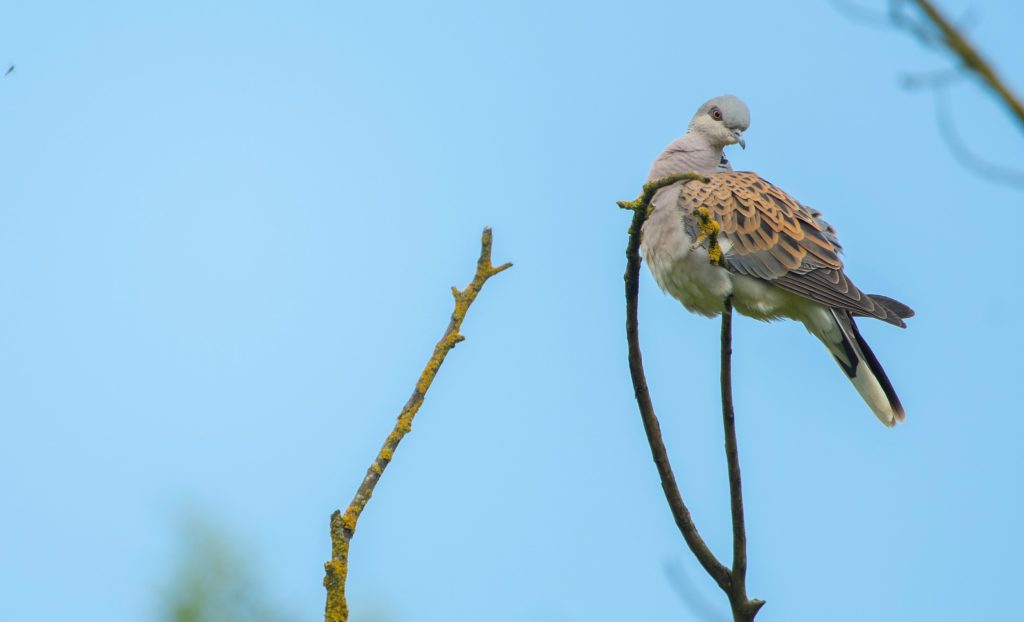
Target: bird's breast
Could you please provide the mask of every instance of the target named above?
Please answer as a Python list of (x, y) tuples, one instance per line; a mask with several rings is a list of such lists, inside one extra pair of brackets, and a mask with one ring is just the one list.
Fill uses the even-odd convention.
[(679, 187), (670, 186), (659, 191), (652, 202), (656, 207), (642, 227), (641, 250), (654, 279), (662, 289), (681, 302), (689, 311), (708, 316), (713, 316), (723, 311), (725, 298), (732, 293), (732, 283), (729, 273), (724, 269), (711, 263), (706, 250), (700, 246), (694, 247), (694, 242), (683, 226), (683, 212), (677, 206)]

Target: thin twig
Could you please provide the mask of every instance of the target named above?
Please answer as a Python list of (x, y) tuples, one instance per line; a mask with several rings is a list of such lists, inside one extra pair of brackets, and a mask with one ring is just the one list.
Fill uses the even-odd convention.
[(863, 24), (867, 26), (890, 29), (891, 27), (890, 18), (887, 14), (877, 10), (864, 7), (855, 2), (851, 2), (847, 0), (827, 0), (838, 12), (843, 14), (849, 19)]
[(928, 0), (912, 0), (941, 33), (946, 48), (960, 59), (965, 68), (979, 76), (1003, 103), (1024, 130), (1024, 105), (1002, 80), (991, 66), (949, 20)]
[(729, 595), (735, 620), (752, 620), (765, 601), (756, 599), (750, 600), (747, 595), (745, 582), (747, 567), (746, 539), (741, 477), (732, 393), (731, 362), (732, 347), (731, 342), (733, 310), (731, 296), (726, 298), (722, 315), (721, 344), (721, 389), (723, 420), (730, 492), (733, 538), (733, 563), (731, 573), (732, 583)]
[(742, 490), (735, 425), (735, 419), (732, 394), (731, 361), (732, 300), (730, 296), (725, 298), (722, 316), (721, 337), (721, 371), (720, 380), (723, 420), (725, 439), (725, 449), (727, 458), (733, 533), (733, 564), (732, 568), (734, 584), (744, 577), (747, 565)]
[(963, 78), (964, 74), (957, 70), (947, 69), (942, 71), (922, 74), (906, 75), (901, 80), (903, 87), (914, 90), (925, 89), (933, 93), (937, 122), (941, 137), (957, 161), (963, 166), (980, 176), (995, 182), (1024, 188), (1024, 170), (1016, 169), (992, 162), (973, 152), (957, 130), (947, 97), (949, 86)]
[(953, 68), (944, 68), (946, 69), (935, 71), (903, 74), (899, 79), (900, 86), (908, 90), (914, 90), (946, 88), (960, 81), (964, 78), (964, 74), (958, 70)]
[(933, 88), (935, 102), (936, 116), (941, 136), (948, 146), (955, 159), (963, 166), (980, 176), (996, 182), (1014, 186), (1018, 188), (1024, 188), (1024, 171), (1000, 165), (989, 161), (971, 151), (956, 128), (953, 115), (949, 109), (950, 105), (946, 97), (945, 89), (941, 86), (937, 86)]
[(940, 33), (936, 31), (932, 25), (920, 21), (905, 12), (903, 8), (909, 0), (891, 0), (888, 13), (891, 24), (912, 34), (926, 47), (934, 49), (943, 47), (944, 43)]
[(354, 533), (357, 522), (384, 470), (390, 462), (400, 441), (410, 431), (414, 417), (422, 404), (425, 396), (448, 352), (464, 339), (459, 330), (470, 306), (476, 298), (485, 283), (490, 277), (511, 267), (511, 262), (495, 267), (491, 264), (492, 232), (490, 228), (485, 228), (482, 235), (480, 255), (474, 277), (467, 287), (462, 291), (452, 287), (455, 306), (448, 326), (443, 336), (436, 344), (432, 355), (421, 374), (409, 399), (399, 414), (395, 426), (368, 470), (353, 499), (344, 513), (336, 511), (331, 515), (330, 530), (332, 545), (332, 558), (325, 565), (324, 585), (327, 591), (325, 622), (347, 622), (348, 610), (345, 594), (345, 583), (347, 578), (349, 545)]

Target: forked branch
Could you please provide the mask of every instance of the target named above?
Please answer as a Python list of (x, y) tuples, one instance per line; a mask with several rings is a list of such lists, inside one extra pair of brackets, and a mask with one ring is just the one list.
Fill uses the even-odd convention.
[(685, 541), (701, 565), (728, 597), (735, 621), (752, 621), (765, 601), (747, 598), (745, 586), (746, 564), (746, 541), (743, 517), (742, 496), (731, 392), (731, 302), (727, 299), (722, 328), (722, 392), (733, 523), (734, 545), (733, 566), (731, 570), (717, 559), (699, 533), (683, 500), (671, 466), (650, 395), (644, 372), (638, 332), (638, 301), (640, 262), (639, 249), (642, 226), (650, 211), (650, 202), (659, 189), (684, 180), (706, 183), (708, 178), (692, 173), (671, 176), (646, 184), (640, 197), (633, 201), (619, 201), (618, 206), (634, 211), (626, 252), (627, 265), (624, 277), (627, 315), (626, 327), (630, 373), (641, 417), (664, 493), (677, 526)]

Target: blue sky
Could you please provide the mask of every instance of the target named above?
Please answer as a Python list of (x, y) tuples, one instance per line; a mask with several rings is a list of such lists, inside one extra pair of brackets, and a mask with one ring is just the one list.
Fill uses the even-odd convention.
[[(743, 97), (753, 110), (746, 150), (729, 153), (736, 169), (754, 170), (829, 216), (847, 249), (847, 271), (863, 289), (902, 299), (919, 312), (906, 331), (865, 321), (862, 328), (904, 400), (908, 422), (892, 431), (881, 427), (821, 346), (796, 325), (736, 321), (734, 382), (747, 507), (751, 595), (769, 601), (758, 620), (956, 620), (1005, 618), (1005, 595), (1019, 588), (1022, 535), (1020, 352), (1017, 221), (1024, 192), (976, 178), (957, 164), (938, 133), (930, 95), (900, 88), (899, 75), (945, 68), (949, 61), (901, 33), (852, 22), (825, 3), (696, 3), (426, 3), (16, 3), (3, 8), (0, 60), (17, 66), (0, 84), (0, 286), (0, 488), (0, 619), (136, 621), (157, 617), (160, 589), (174, 573), (182, 514), (200, 511), (246, 550), (274, 600), (301, 620), (321, 617), (329, 513), (348, 502), (448, 319), (451, 287), (471, 277), (483, 225), (495, 228), (495, 259), (516, 265), (487, 284), (463, 328), (467, 340), (451, 354), (362, 519), (352, 550), (349, 591), (354, 620), (685, 620), (710, 607), (712, 619), (726, 619), (725, 600), (691, 557), (670, 519), (637, 415), (626, 366), (622, 282), (628, 216), (613, 202), (636, 196), (651, 161), (705, 99), (728, 91)], [(730, 539), (717, 384), (718, 323), (686, 314), (645, 272), (641, 286), (641, 334), (649, 382), (684, 495), (712, 548), (727, 561)], [(1024, 163), (1024, 139), (997, 104), (968, 80), (950, 91), (958, 128), (977, 152), (1004, 164)], [(972, 35), (1012, 84), (1024, 90), (1019, 38), (1020, 2), (941, 2), (955, 16), (973, 9)]]

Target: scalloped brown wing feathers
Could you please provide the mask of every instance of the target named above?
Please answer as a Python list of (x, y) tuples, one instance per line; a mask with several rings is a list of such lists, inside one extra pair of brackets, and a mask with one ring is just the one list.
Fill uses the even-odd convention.
[(683, 186), (678, 199), (687, 214), (701, 206), (709, 210), (721, 227), (720, 236), (729, 243), (724, 258), (726, 268), (733, 272), (766, 280), (783, 289), (830, 307), (845, 309), (856, 315), (870, 316), (904, 327), (899, 314), (881, 301), (861, 292), (843, 272), (843, 264), (839, 256), (840, 249), (834, 234), (820, 218), (820, 214), (807, 208), (780, 189), (751, 172), (725, 172), (711, 175), (709, 183), (689, 182)]

